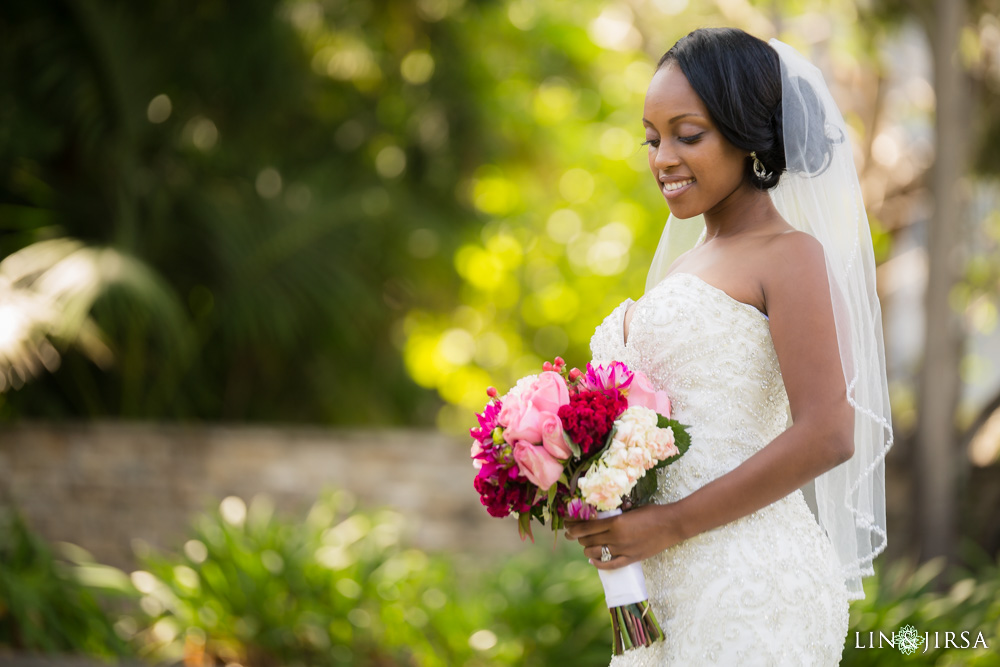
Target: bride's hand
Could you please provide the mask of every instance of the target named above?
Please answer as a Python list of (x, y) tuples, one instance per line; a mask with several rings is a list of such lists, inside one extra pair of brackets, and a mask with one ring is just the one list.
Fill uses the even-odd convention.
[[(673, 504), (660, 505), (651, 504), (606, 519), (578, 520), (565, 520), (566, 538), (577, 540), (584, 548), (584, 553), (597, 568), (610, 570), (619, 568), (648, 558), (682, 541), (684, 537), (680, 528), (676, 509)], [(607, 546), (612, 556), (611, 561), (601, 562), (602, 546)]]

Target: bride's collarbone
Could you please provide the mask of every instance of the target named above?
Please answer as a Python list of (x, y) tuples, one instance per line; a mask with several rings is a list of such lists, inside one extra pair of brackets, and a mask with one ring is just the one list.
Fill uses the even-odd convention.
[(749, 260), (751, 248), (742, 248), (746, 252), (736, 253), (717, 253), (694, 256), (683, 257), (672, 267), (667, 276), (678, 274), (687, 274), (699, 280), (705, 284), (728, 295), (731, 299), (744, 303), (764, 312), (763, 276), (766, 272), (766, 267), (760, 264), (766, 259), (758, 253), (759, 260)]
[[(759, 279), (750, 274), (721, 276), (711, 271), (700, 273), (696, 270), (686, 270), (682, 268), (676, 268), (666, 275), (663, 280), (673, 276), (686, 275), (699, 281), (708, 287), (723, 293), (732, 300), (754, 308), (766, 315), (763, 305), (763, 292), (761, 288)], [(627, 306), (623, 316), (622, 334), (624, 345), (628, 344), (630, 327), (637, 305), (641, 302), (641, 297)]]
[(678, 271), (678, 273), (687, 273), (708, 286), (726, 294), (731, 299), (753, 307), (764, 313), (764, 306), (763, 291), (760, 278), (750, 272), (738, 274), (719, 275), (710, 271), (703, 272), (695, 271)]

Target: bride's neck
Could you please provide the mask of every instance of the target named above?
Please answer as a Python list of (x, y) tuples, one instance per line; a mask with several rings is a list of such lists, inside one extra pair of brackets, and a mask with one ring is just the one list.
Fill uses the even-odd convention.
[(736, 236), (757, 229), (781, 217), (769, 195), (748, 185), (744, 185), (712, 209), (704, 214), (707, 238)]

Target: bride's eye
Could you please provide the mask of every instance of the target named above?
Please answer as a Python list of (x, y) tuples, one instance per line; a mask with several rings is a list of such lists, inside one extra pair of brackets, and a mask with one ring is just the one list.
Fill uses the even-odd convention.
[(688, 144), (692, 144), (696, 142), (701, 138), (704, 132), (686, 136), (681, 136), (677, 137), (680, 142)]
[(659, 146), (660, 140), (658, 139), (647, 139), (639, 145), (644, 146), (651, 146), (655, 148)]

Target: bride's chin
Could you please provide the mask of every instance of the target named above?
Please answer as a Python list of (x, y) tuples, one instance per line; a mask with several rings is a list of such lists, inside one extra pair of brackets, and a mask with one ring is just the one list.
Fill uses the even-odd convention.
[(670, 214), (674, 216), (677, 220), (686, 220), (697, 217), (701, 213), (699, 212), (680, 210), (671, 206), (670, 210)]

